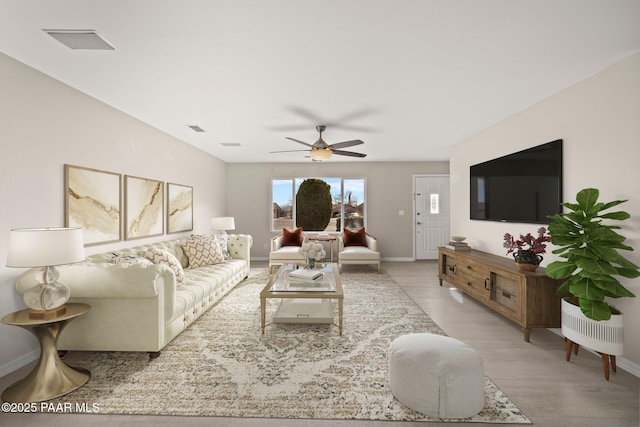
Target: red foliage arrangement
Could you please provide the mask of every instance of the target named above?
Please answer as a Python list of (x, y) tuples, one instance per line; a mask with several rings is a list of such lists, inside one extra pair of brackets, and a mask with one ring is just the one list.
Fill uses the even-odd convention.
[(551, 242), (552, 240), (551, 236), (547, 234), (547, 230), (544, 226), (537, 230), (538, 235), (535, 238), (530, 232), (526, 235), (520, 234), (520, 239), (516, 241), (511, 234), (507, 233), (504, 236), (504, 242), (503, 246), (508, 249), (507, 255), (517, 250), (529, 250), (536, 254), (546, 253), (546, 242)]

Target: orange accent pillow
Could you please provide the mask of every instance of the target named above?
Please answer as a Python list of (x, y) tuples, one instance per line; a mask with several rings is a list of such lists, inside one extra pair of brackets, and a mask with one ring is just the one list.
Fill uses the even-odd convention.
[(282, 245), (280, 246), (302, 246), (303, 240), (303, 231), (301, 226), (292, 231), (283, 227), (283, 232)]
[(363, 246), (367, 247), (366, 233), (364, 227), (360, 228), (355, 231), (352, 231), (348, 229), (344, 228), (343, 239), (344, 247), (349, 246)]

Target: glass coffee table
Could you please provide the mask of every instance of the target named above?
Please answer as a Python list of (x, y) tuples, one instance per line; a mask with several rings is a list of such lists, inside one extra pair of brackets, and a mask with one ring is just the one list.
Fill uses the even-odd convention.
[[(272, 323), (285, 323), (330, 324), (338, 327), (340, 335), (342, 335), (343, 325), (343, 290), (337, 263), (330, 263), (319, 269), (308, 270), (289, 264), (280, 267), (260, 293), (261, 305), (261, 324), (262, 334), (264, 334), (266, 325), (266, 307), (267, 299), (281, 299), (280, 304), (272, 319)], [(338, 310), (338, 324), (334, 323), (334, 317), (333, 300), (337, 300)]]

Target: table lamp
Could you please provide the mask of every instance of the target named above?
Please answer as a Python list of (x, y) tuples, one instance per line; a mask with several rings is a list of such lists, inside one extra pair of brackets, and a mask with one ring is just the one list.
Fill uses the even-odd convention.
[(234, 217), (218, 217), (216, 218), (212, 218), (211, 223), (211, 229), (217, 232), (222, 234), (223, 231), (231, 230), (235, 230), (235, 224)]
[(220, 244), (221, 248), (223, 248), (223, 253), (226, 252), (227, 245), (228, 239), (227, 230), (235, 230), (235, 224), (234, 217), (217, 217), (211, 219), (211, 228), (214, 232), (214, 235), (217, 236), (217, 240)]
[(42, 282), (27, 290), (23, 296), (24, 302), (29, 308), (30, 317), (36, 319), (44, 319), (56, 317), (66, 312), (65, 304), (70, 296), (70, 289), (65, 285), (57, 282), (60, 273), (53, 266), (79, 262), (85, 260), (82, 232), (82, 228), (24, 228), (11, 230), (9, 238), (7, 266), (27, 268), (34, 267), (43, 267)]

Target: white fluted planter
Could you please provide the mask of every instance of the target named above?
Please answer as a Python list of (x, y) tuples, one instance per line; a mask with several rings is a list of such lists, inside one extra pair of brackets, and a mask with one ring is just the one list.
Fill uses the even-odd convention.
[(607, 382), (610, 377), (609, 368), (616, 372), (616, 356), (622, 355), (624, 339), (623, 332), (623, 314), (612, 315), (609, 321), (597, 321), (586, 317), (579, 308), (563, 299), (561, 307), (562, 318), (561, 322), (562, 332), (566, 339), (566, 360), (570, 362), (571, 352), (577, 354), (580, 345), (584, 346), (601, 354), (604, 375)]
[(582, 312), (580, 308), (562, 299), (562, 317), (561, 326), (563, 336), (575, 343), (600, 353), (617, 356), (621, 356), (623, 352), (624, 337), (623, 330), (623, 314), (612, 315), (610, 320), (597, 321), (586, 317)]

